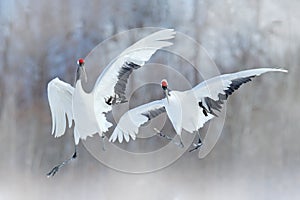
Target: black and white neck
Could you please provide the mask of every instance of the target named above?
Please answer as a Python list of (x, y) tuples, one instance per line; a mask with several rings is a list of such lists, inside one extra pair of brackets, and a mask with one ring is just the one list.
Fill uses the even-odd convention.
[(82, 78), (86, 81), (87, 81), (87, 77), (84, 65), (85, 61), (84, 63), (84, 59), (80, 58), (82, 59), (80, 59), (77, 61), (77, 65), (78, 65), (76, 73), (75, 84), (80, 80), (82, 80)]

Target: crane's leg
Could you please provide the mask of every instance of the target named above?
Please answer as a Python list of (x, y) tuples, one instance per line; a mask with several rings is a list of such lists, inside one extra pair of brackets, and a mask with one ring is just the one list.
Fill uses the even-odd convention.
[(164, 134), (159, 130), (155, 128), (154, 127), (154, 131), (158, 134), (157, 135), (166, 139), (172, 142), (178, 146), (182, 148), (184, 147), (184, 146), (180, 137), (179, 136), (180, 142), (178, 143), (173, 141), (173, 138), (169, 137), (169, 136)]
[(194, 148), (188, 151), (191, 152), (192, 152), (196, 150), (202, 146), (201, 136), (200, 135), (199, 130), (197, 131), (198, 139), (198, 143), (196, 144), (197, 143), (193, 143)]
[(48, 177), (53, 177), (59, 170), (61, 168), (67, 164), (71, 161), (77, 158), (77, 145), (75, 145), (75, 151), (73, 155), (68, 159), (64, 161), (58, 165), (53, 168), (48, 174), (47, 172), (47, 177), (50, 178)]

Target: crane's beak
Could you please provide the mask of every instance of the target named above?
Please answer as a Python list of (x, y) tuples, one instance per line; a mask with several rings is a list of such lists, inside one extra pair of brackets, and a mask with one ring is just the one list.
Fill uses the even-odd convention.
[(87, 82), (87, 76), (86, 71), (84, 66), (82, 66), (79, 68), (83, 71), (82, 72), (84, 79), (84, 81)]

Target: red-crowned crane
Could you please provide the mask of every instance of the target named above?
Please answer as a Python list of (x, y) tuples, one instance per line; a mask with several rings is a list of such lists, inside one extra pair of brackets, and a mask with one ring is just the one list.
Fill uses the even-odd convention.
[[(114, 142), (117, 138), (120, 143), (123, 141), (123, 137), (128, 143), (130, 137), (135, 140), (138, 129), (141, 126), (162, 113), (166, 112), (180, 140), (179, 146), (183, 146), (181, 136), (182, 128), (191, 133), (197, 132), (199, 140), (197, 144), (193, 144), (194, 148), (189, 151), (197, 150), (202, 145), (199, 130), (204, 124), (215, 116), (217, 116), (215, 111), (220, 111), (221, 106), (228, 97), (243, 84), (249, 82), (253, 78), (267, 72), (287, 72), (287, 70), (270, 68), (261, 68), (259, 69), (252, 69), (230, 74), (226, 74), (215, 77), (201, 83), (189, 90), (185, 91), (172, 91), (168, 88), (168, 84), (166, 80), (162, 80), (161, 86), (165, 94), (166, 98), (158, 100), (139, 106), (128, 111), (121, 117), (116, 128), (108, 141)], [(154, 129), (159, 135), (171, 140), (170, 136), (163, 135), (160, 130)]]
[(103, 132), (106, 132), (112, 125), (106, 118), (106, 113), (112, 110), (112, 105), (126, 102), (125, 93), (127, 81), (132, 71), (139, 68), (144, 65), (157, 50), (172, 45), (168, 40), (175, 37), (175, 31), (171, 29), (165, 29), (154, 33), (140, 40), (121, 53), (115, 61), (108, 65), (98, 78), (92, 91), (88, 93), (83, 90), (81, 79), (87, 80), (84, 64), (84, 59), (79, 59), (77, 63), (78, 65), (76, 76), (75, 87), (73, 87), (69, 84), (62, 81), (58, 78), (51, 80), (48, 84), (48, 98), (50, 106), (52, 118), (52, 133), (55, 137), (59, 137), (63, 135), (65, 131), (67, 122), (66, 117), (67, 116), (69, 127), (71, 127), (74, 120), (74, 129), (75, 151), (72, 157), (66, 160), (52, 169), (47, 175), (49, 177), (55, 175), (58, 170), (69, 162), (77, 157), (77, 146), (80, 139), (84, 139), (97, 133), (103, 138)]

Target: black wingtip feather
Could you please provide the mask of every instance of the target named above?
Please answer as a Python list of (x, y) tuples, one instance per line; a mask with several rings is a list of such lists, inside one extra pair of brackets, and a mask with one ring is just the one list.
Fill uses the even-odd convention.
[(242, 78), (239, 78), (232, 80), (230, 85), (229, 86), (225, 91), (224, 89), (225, 94), (223, 94), (219, 93), (218, 96), (219, 100), (213, 100), (213, 99), (209, 97), (205, 97), (204, 99), (206, 106), (207, 104), (208, 109), (207, 109), (204, 107), (202, 102), (198, 102), (200, 108), (201, 107), (203, 110), (203, 114), (208, 117), (208, 113), (213, 115), (217, 117), (213, 110), (221, 111), (222, 106), (221, 106), (228, 97), (243, 84), (251, 81), (255, 76), (255, 75), (253, 76), (246, 77)]

